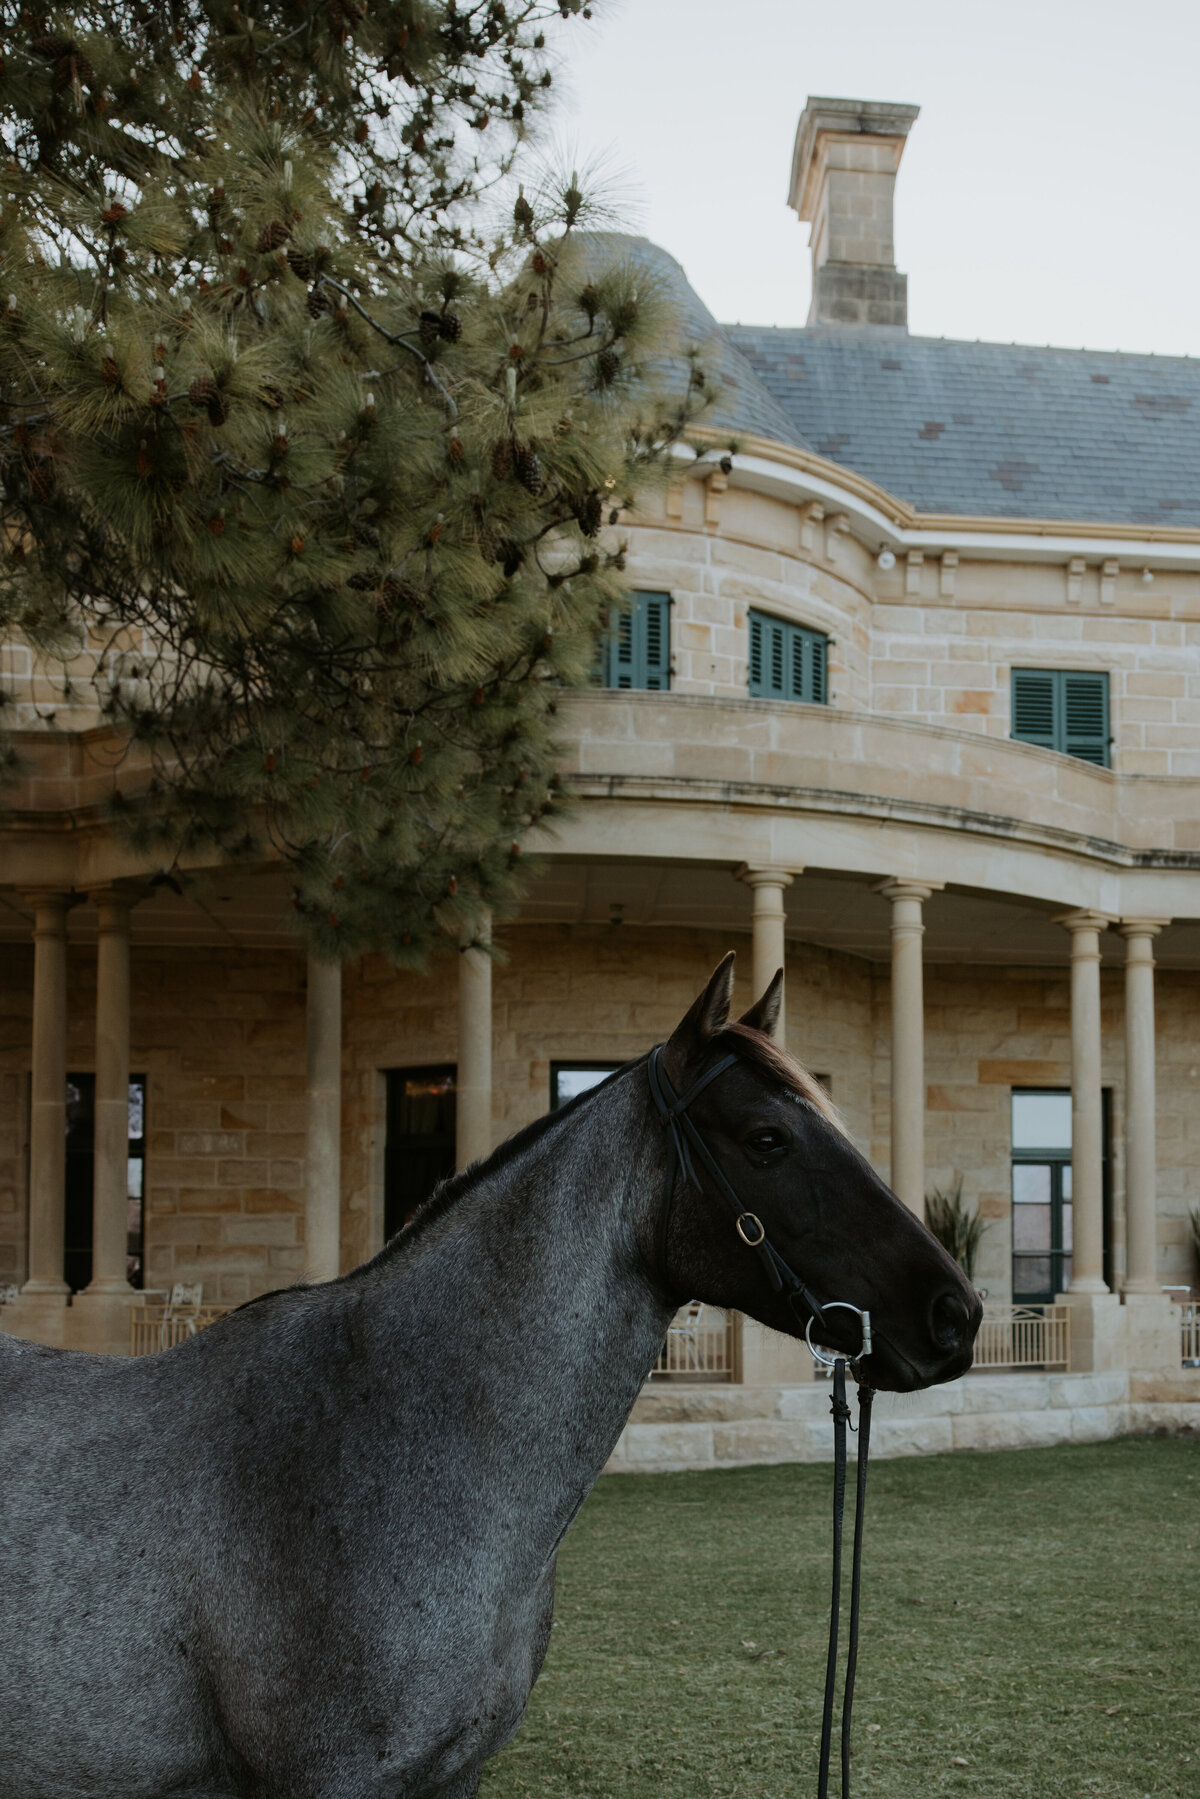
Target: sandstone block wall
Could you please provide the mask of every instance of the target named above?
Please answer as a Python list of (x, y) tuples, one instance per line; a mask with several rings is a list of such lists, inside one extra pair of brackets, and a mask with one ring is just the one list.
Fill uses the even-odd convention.
[(1063, 563), (1002, 561), (961, 550), (951, 575), (935, 553), (881, 572), (868, 548), (824, 519), (813, 525), (802, 508), (732, 486), (720, 496), (716, 524), (699, 480), (678, 489), (673, 506), (630, 532), (631, 585), (672, 594), (673, 687), (680, 692), (745, 697), (748, 683), (748, 609), (758, 607), (830, 635), (828, 695), (834, 705), (1007, 737), (1011, 728), (1011, 669), (1016, 666), (1103, 670), (1109, 674), (1113, 767), (1128, 774), (1200, 775), (1200, 577), (1163, 571), (1148, 585), (1137, 567), (1105, 579), (1098, 559), (1070, 587)]

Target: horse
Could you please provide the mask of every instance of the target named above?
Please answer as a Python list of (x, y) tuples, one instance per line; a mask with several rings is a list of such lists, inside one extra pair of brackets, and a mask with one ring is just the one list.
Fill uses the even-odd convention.
[[(728, 956), (667, 1043), (513, 1137), (488, 1158), (448, 1180), (377, 1257), (336, 1281), (275, 1292), (241, 1307), (174, 1349), (138, 1359), (103, 1358), (0, 1337), (0, 1799), (473, 1799), (483, 1764), (515, 1734), (548, 1645), (557, 1549), (614, 1447), (680, 1303), (696, 1296), (798, 1337), (823, 1297), (870, 1310), (874, 1342), (860, 1372), (875, 1388), (910, 1390), (955, 1377), (969, 1367), (981, 1306), (958, 1266), (853, 1148), (817, 1082), (774, 1042), (781, 976), (740, 1020), (729, 1022), (734, 960)], [(738, 1219), (665, 1124), (655, 1094), (675, 1093), (741, 1210)], [(861, 1348), (850, 1313), (830, 1309), (820, 1335), (831, 1347)]]

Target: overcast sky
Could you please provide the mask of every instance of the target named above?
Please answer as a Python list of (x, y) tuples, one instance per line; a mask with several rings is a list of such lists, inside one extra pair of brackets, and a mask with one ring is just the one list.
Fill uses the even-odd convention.
[(677, 256), (710, 309), (723, 321), (802, 325), (810, 296), (808, 229), (785, 204), (794, 132), (808, 94), (919, 103), (896, 186), (896, 265), (909, 275), (910, 330), (929, 335), (1200, 356), (1200, 7), (1195, 0), (769, 0), (607, 0), (600, 17), (565, 32), (567, 96), (555, 135), (623, 172), (633, 224)]

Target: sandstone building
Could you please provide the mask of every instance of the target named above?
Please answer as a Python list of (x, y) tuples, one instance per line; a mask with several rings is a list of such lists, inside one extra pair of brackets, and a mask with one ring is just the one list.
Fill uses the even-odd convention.
[[(996, 1305), (1070, 1298), (1071, 1368), (1082, 1373), (1180, 1366), (1178, 1297), (1196, 1279), (1188, 1214), (1200, 1190), (1200, 362), (919, 338), (908, 334), (906, 277), (894, 267), (892, 189), (916, 107), (810, 99), (798, 129), (789, 201), (811, 228), (814, 301), (804, 328), (716, 326), (671, 259), (643, 244), (722, 364), (726, 393), (716, 438), (737, 437), (731, 471), (713, 459), (689, 469), (630, 533), (635, 613), (605, 654), (604, 683), (572, 703), (568, 768), (578, 802), (518, 920), (498, 928), (499, 965), (469, 953), (414, 977), (369, 957), (341, 972), (309, 965), (280, 925), (285, 887), (276, 871), (217, 871), (202, 894), (178, 894), (107, 831), (98, 807), (112, 775), (99, 720), (39, 713), (38, 675), (20, 644), (3, 650), (27, 768), (0, 834), (0, 1278), (21, 1290), (0, 1312), (5, 1329), (45, 1341), (121, 1349), (136, 1287), (199, 1281), (213, 1303), (233, 1304), (275, 1285), (352, 1266), (378, 1248), (436, 1178), (669, 1031), (722, 952), (740, 944), (743, 998), (785, 960), (787, 1041), (826, 1081), (855, 1139), (910, 1205), (957, 1182), (987, 1223), (978, 1277)], [(792, 1351), (747, 1332), (739, 1369), (746, 1381), (802, 1378)]]

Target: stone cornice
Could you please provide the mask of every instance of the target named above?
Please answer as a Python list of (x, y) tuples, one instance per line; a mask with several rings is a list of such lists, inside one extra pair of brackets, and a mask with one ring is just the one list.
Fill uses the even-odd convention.
[[(864, 476), (815, 453), (763, 437), (738, 433), (731, 484), (768, 492), (797, 504), (816, 499), (847, 511), (857, 534), (872, 551), (885, 542), (896, 552), (916, 549), (934, 552), (963, 549), (976, 557), (989, 555), (997, 559), (1061, 562), (1074, 556), (1104, 554), (1140, 566), (1200, 569), (1200, 528), (1122, 522), (1038, 519), (922, 513)], [(731, 433), (706, 428), (693, 430), (693, 439), (726, 449)]]

